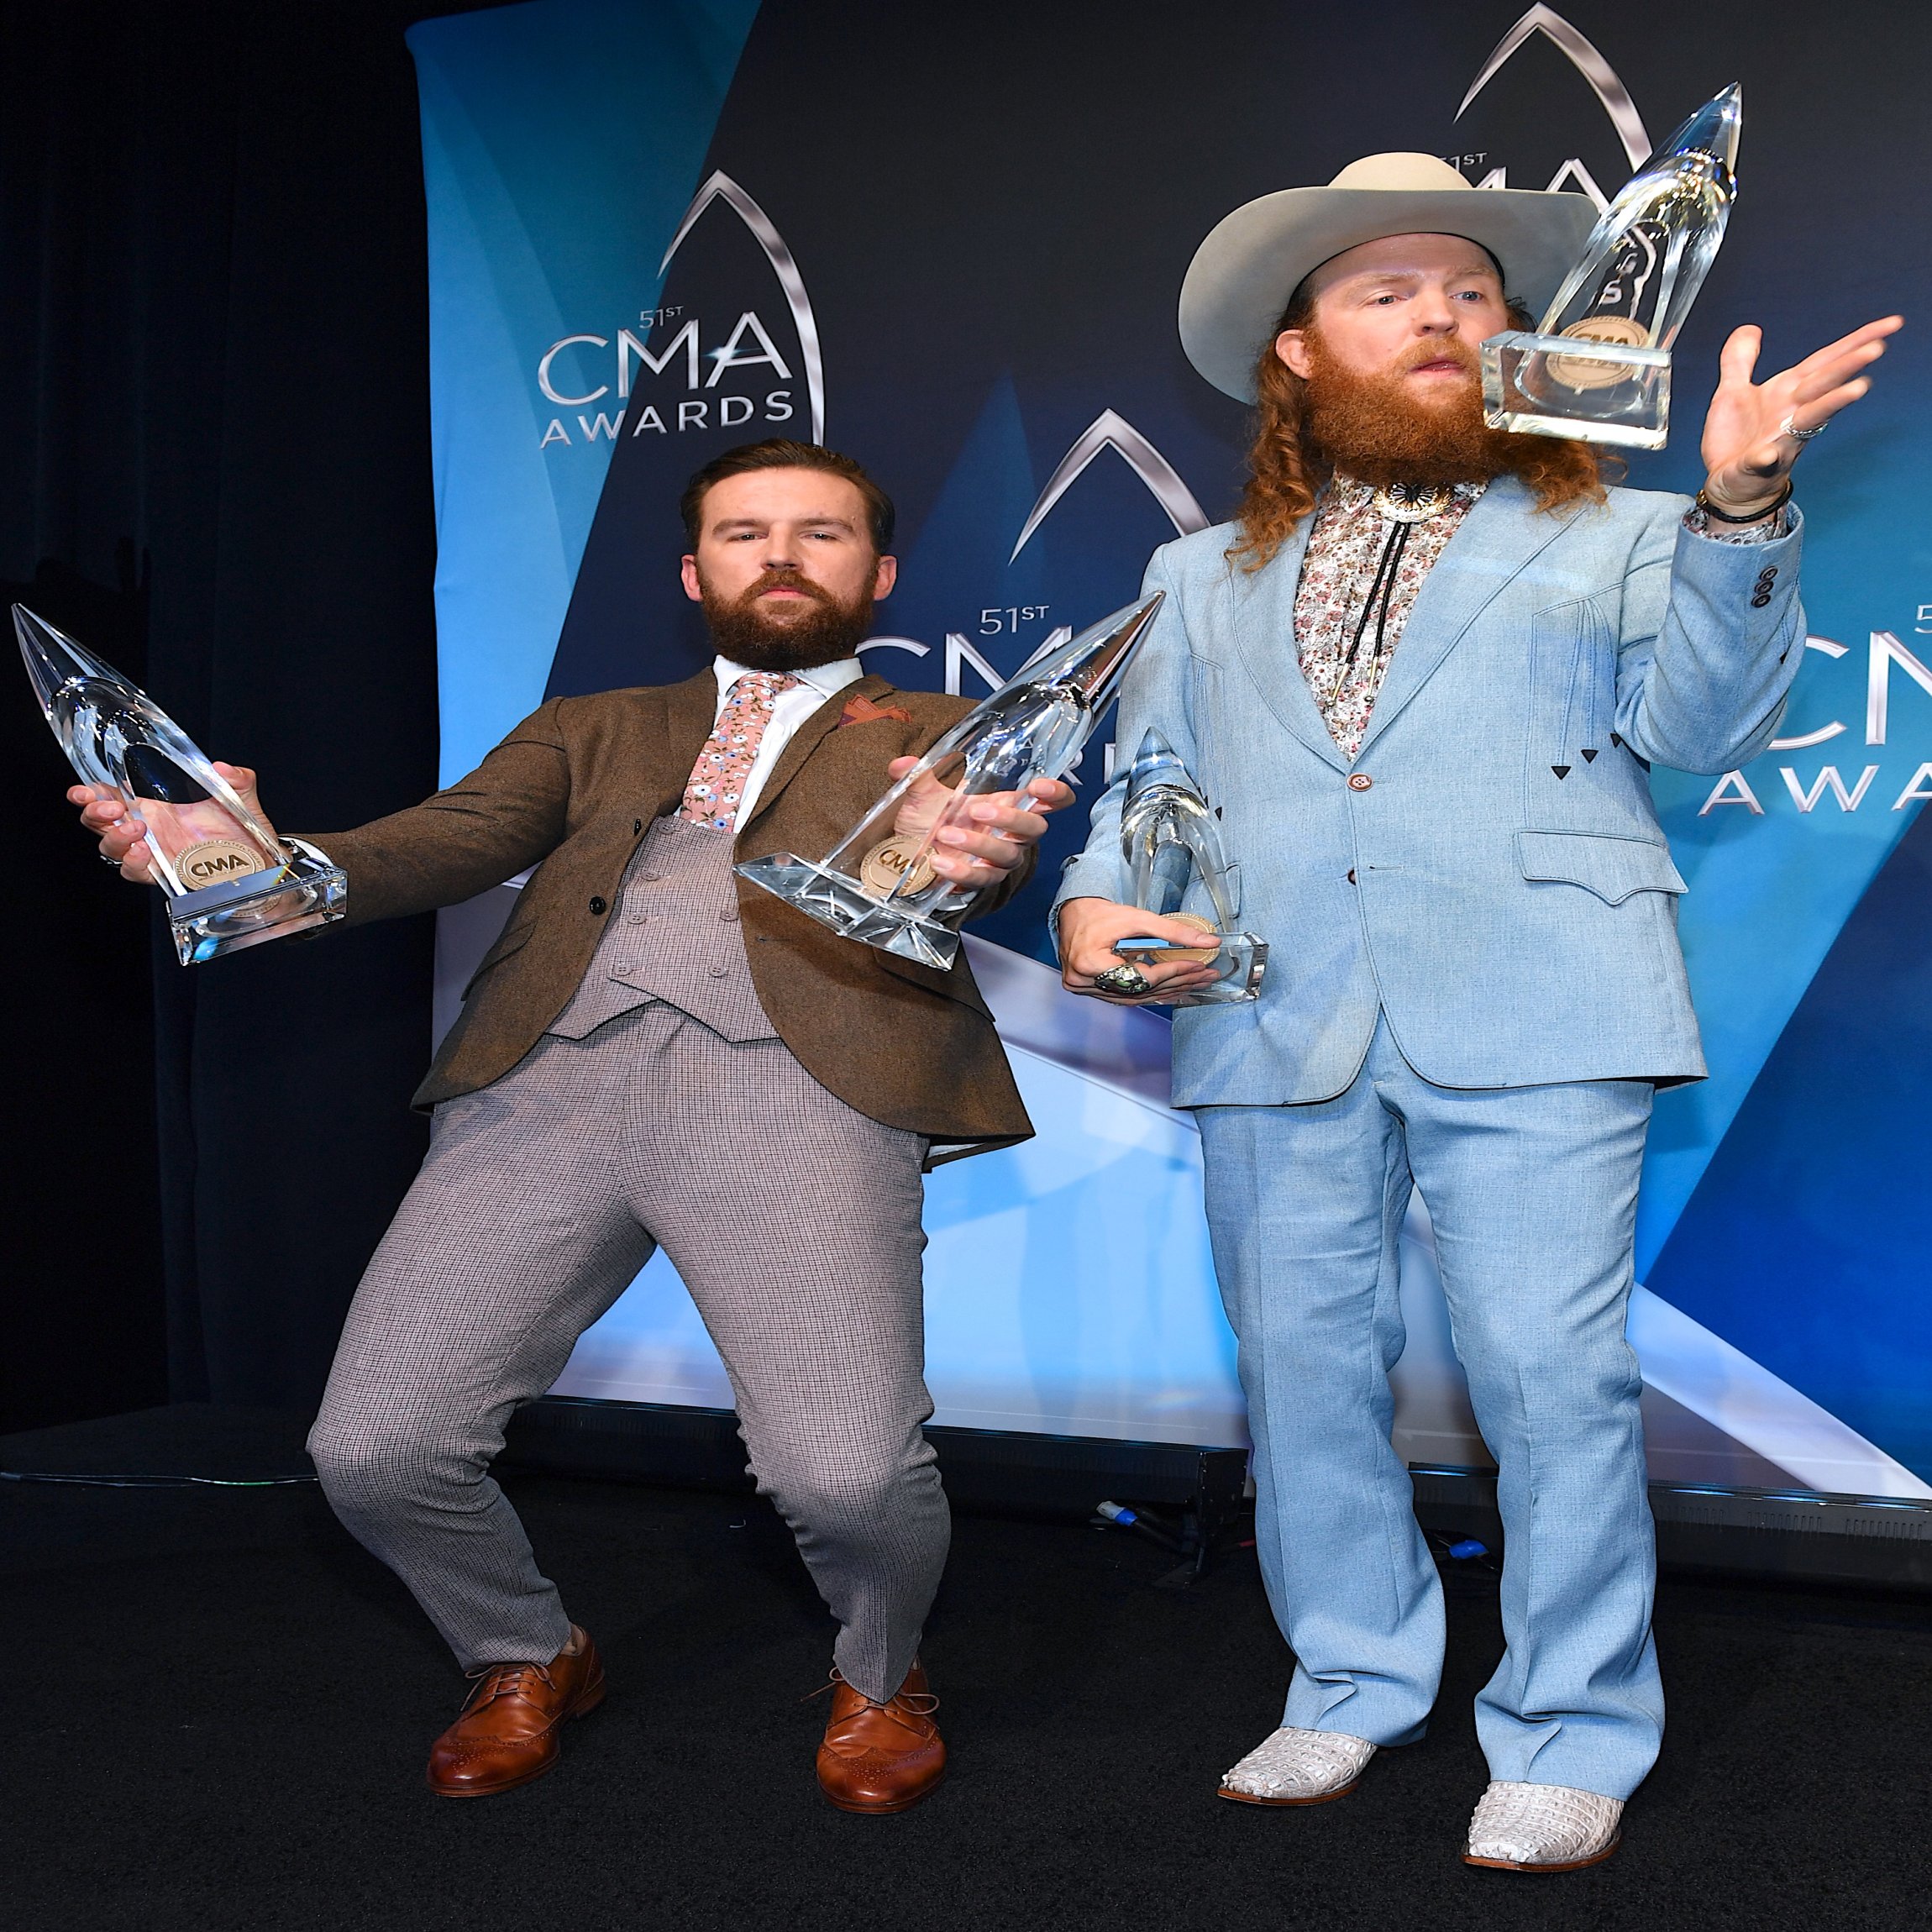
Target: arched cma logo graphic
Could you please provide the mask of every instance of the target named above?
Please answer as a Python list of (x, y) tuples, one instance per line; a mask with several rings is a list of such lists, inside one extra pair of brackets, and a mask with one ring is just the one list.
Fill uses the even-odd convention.
[[(1108, 407), (1082, 431), (1059, 461), (1025, 518), (1008, 561), (1013, 562), (1075, 482), (1105, 450), (1116, 453), (1149, 492), (1180, 536), (1206, 528), (1210, 520), (1179, 473), (1153, 443), (1117, 412)], [(987, 659), (963, 631), (945, 633), (944, 690), (958, 696), (969, 670), (994, 690), (1019, 671), (1005, 672)], [(982, 633), (1017, 633), (1021, 622), (1043, 621), (1052, 605), (1031, 604), (1005, 611), (990, 606), (980, 614)], [(860, 650), (893, 649), (926, 658), (931, 648), (916, 638), (880, 635), (867, 641)], [(1073, 637), (1073, 627), (1063, 623), (1051, 630), (1032, 648), (1019, 669)], [(1105, 774), (1110, 778), (1112, 747), (1105, 749)]]
[(811, 419), (811, 442), (823, 444), (826, 407), (822, 357), (816, 318), (803, 277), (786, 243), (763, 207), (734, 180), (720, 169), (701, 186), (680, 222), (659, 265), (660, 279), (701, 216), (714, 202), (722, 202), (737, 214), (759, 244), (780, 284), (797, 334), (806, 381)]
[(1105, 449), (1116, 451), (1152, 495), (1181, 536), (1207, 527), (1210, 521), (1173, 466), (1146, 436), (1112, 408), (1105, 409), (1076, 438), (1055, 469), (1026, 518), (1008, 561), (1017, 558), (1056, 505), (1094, 460)]
[[(552, 419), (539, 446), (615, 442), (621, 434), (667, 433), (790, 421), (795, 414), (790, 389), (774, 389), (760, 398), (717, 388), (727, 374), (764, 365), (780, 381), (792, 381), (792, 369), (755, 307), (739, 312), (727, 331), (720, 323), (707, 349), (703, 319), (680, 306), (646, 310), (638, 317), (643, 333), (624, 326), (610, 335), (588, 332), (569, 334), (548, 346), (536, 365), (537, 386), (548, 403), (581, 411), (605, 403), (594, 415), (579, 413), (575, 438), (562, 418)], [(739, 218), (774, 274), (795, 332), (807, 394), (811, 441), (823, 443), (826, 411), (823, 357), (814, 310), (798, 262), (764, 207), (721, 169), (708, 177), (688, 205), (659, 265), (659, 281), (707, 209), (721, 202)], [(675, 375), (681, 364), (685, 396), (634, 395), (640, 381)], [(590, 351), (612, 351), (610, 362)]]
[[(1633, 171), (1649, 158), (1652, 145), (1641, 117), (1625, 84), (1596, 45), (1567, 19), (1539, 0), (1502, 37), (1467, 91), (1454, 118), (1459, 121), (1491, 81), (1527, 43), (1540, 34), (1562, 53), (1590, 87), (1614, 129)], [(1601, 210), (1609, 200), (1580, 157), (1571, 156), (1546, 185), (1548, 191), (1558, 191), (1573, 184), (1589, 195)], [(1508, 187), (1508, 170), (1504, 165), (1492, 169), (1478, 185), (1483, 187)]]

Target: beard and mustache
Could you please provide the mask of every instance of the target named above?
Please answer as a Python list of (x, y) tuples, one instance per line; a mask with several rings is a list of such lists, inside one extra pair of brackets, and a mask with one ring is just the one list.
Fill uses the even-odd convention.
[[(853, 656), (872, 630), (874, 601), (869, 590), (846, 603), (795, 570), (769, 569), (735, 599), (727, 599), (701, 579), (703, 612), (715, 648), (722, 657), (753, 670), (786, 673), (812, 669)], [(758, 607), (757, 599), (778, 586), (794, 589), (811, 601), (810, 606), (789, 616), (777, 617)]]
[[(1307, 336), (1311, 360), (1305, 395), (1305, 434), (1311, 453), (1329, 467), (1375, 487), (1428, 487), (1489, 480), (1539, 467), (1548, 460), (1548, 439), (1491, 429), (1485, 422), (1477, 353), (1457, 337), (1417, 342), (1385, 369), (1367, 375), (1339, 365), (1315, 331)], [(1468, 378), (1431, 402), (1420, 398), (1408, 381), (1408, 372), (1426, 363), (1446, 360), (1459, 364)]]

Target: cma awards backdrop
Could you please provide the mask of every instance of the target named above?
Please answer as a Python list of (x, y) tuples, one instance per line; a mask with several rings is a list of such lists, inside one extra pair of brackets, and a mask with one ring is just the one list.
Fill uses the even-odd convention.
[[(1633, 465), (1634, 484), (1694, 489), (1698, 428), (1724, 333), (1760, 320), (1773, 367), (1891, 309), (1932, 320), (1924, 251), (1898, 244), (1923, 223), (1931, 153), (1919, 79), (1932, 34), (1908, 13), (1852, 42), (1807, 3), (1717, 11), (1615, 0), (1340, 8), (1241, 0), (1194, 18), (1158, 4), (924, 7), (741, 0), (538, 0), (414, 27), (429, 202), (442, 772), (453, 780), (548, 695), (684, 678), (709, 654), (675, 579), (681, 481), (722, 447), (780, 432), (859, 455), (899, 501), (900, 581), (865, 653), (871, 669), (907, 686), (982, 694), (1042, 643), (1128, 601), (1154, 545), (1228, 515), (1240, 483), (1243, 412), (1193, 373), (1177, 343), (1175, 298), (1194, 248), (1234, 206), (1383, 149), (1438, 152), (1479, 186), (1562, 187), (1604, 201), (1688, 111), (1733, 79), (1744, 84), (1741, 196), (1725, 247), (1677, 351), (1677, 423), (1668, 453)], [(1632, 1334), (1646, 1371), (1653, 1473), (1674, 1479), (1932, 1498), (1932, 567), (1921, 491), (1932, 376), (1909, 334), (1869, 402), (1805, 458), (1807, 654), (1782, 737), (1752, 766), (1718, 778), (1656, 770), (1653, 790), (1689, 888), (1681, 920), (1714, 1077), (1660, 1097), (1644, 1189)], [(1040, 1133), (1031, 1145), (943, 1168), (928, 1184), (930, 1369), (942, 1422), (1211, 1444), (1243, 1441), (1240, 1398), (1201, 1223), (1197, 1136), (1167, 1103), (1165, 1021), (1068, 999), (1046, 962), (1047, 882), (1084, 827), (1057, 827), (1037, 882), (972, 942)], [(701, 1405), (730, 1399), (696, 1314), (661, 1258), (578, 1348), (559, 1392)], [(1399, 1446), (1414, 1462), (1480, 1465), (1418, 1200), (1405, 1241)], [(443, 916), (438, 968), (441, 1020), (509, 900), (509, 887)], [(1080, 774), (1090, 800), (1113, 748), (1095, 743)]]

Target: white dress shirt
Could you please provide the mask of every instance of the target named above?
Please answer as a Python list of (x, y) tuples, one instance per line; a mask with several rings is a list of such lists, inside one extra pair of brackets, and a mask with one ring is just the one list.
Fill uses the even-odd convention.
[[(779, 695), (743, 788), (735, 822), (740, 827), (748, 822), (772, 769), (798, 727), (831, 696), (867, 675), (857, 656), (790, 674), (801, 680), (795, 686)], [(737, 680), (751, 673), (751, 668), (718, 656), (712, 664), (718, 687), (714, 726)]]

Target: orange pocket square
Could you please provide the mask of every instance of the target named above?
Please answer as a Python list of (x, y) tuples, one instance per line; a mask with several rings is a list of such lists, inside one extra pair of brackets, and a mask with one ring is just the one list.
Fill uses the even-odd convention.
[(863, 695), (856, 695), (847, 701), (841, 715), (838, 728), (883, 718), (888, 718), (907, 723), (914, 722), (910, 712), (897, 706), (881, 706)]

